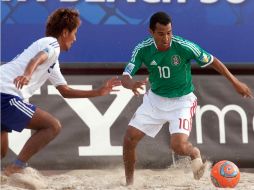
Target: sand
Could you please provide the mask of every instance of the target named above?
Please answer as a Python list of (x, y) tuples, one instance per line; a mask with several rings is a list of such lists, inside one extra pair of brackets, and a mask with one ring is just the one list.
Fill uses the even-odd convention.
[[(210, 180), (210, 168), (208, 167), (203, 177), (198, 181), (194, 180), (189, 166), (181, 163), (180, 165), (175, 165), (165, 169), (159, 169), (155, 170), (149, 169), (137, 169), (135, 173), (135, 185), (126, 187), (125, 184), (124, 169), (121, 167), (112, 169), (90, 170), (52, 171), (38, 171), (31, 168), (27, 168), (24, 175), (17, 174), (7, 177), (1, 174), (1, 190), (20, 190), (29, 189), (52, 190), (214, 190), (216, 189), (212, 184)], [(238, 190), (254, 190), (254, 169), (246, 170), (242, 169), (240, 183), (233, 189)], [(219, 188), (223, 190), (227, 188)]]

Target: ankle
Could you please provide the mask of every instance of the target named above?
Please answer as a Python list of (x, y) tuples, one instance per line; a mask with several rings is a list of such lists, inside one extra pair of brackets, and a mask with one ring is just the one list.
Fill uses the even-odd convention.
[(191, 159), (193, 160), (197, 158), (201, 158), (200, 150), (196, 147), (195, 146), (192, 150), (192, 151), (190, 155)]
[(14, 165), (18, 167), (23, 169), (27, 167), (28, 165), (28, 163), (26, 162), (24, 162), (18, 159), (16, 159), (13, 163)]

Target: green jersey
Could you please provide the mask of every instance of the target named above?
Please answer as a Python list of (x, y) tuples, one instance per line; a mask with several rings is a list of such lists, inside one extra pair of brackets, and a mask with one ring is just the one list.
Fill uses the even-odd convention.
[(183, 96), (193, 91), (194, 87), (192, 82), (191, 67), (191, 61), (194, 60), (202, 67), (208, 65), (213, 62), (213, 56), (205, 51), (194, 43), (182, 38), (178, 36), (173, 36), (169, 49), (165, 51), (159, 51), (156, 46), (154, 39), (151, 37), (145, 40), (137, 45), (132, 53), (131, 60), (125, 68), (124, 74), (128, 74), (133, 77), (137, 71), (143, 64), (147, 67), (149, 74), (149, 81), (151, 86), (151, 90), (156, 94), (161, 96), (170, 98)]

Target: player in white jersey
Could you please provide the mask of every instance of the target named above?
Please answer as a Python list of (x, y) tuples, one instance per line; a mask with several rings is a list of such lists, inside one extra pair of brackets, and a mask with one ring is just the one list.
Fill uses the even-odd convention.
[(122, 83), (115, 77), (108, 80), (104, 85), (97, 89), (88, 91), (73, 89), (69, 87), (60, 70), (58, 58), (61, 51), (67, 51), (76, 40), (76, 34), (81, 22), (77, 10), (66, 8), (60, 8), (55, 11), (49, 16), (46, 27), (46, 37), (40, 39), (36, 41), (15, 58), (11, 61), (5, 64), (0, 67), (0, 74), (1, 78), (0, 82), (1, 104), (1, 159), (6, 155), (8, 148), (8, 132), (14, 130), (20, 132), (25, 128), (36, 130), (23, 147), (16, 160), (5, 168), (4, 173), (9, 176), (14, 173), (21, 172), (23, 168), (27, 166), (27, 162), (33, 155), (39, 151), (52, 140), (54, 139), (61, 129), (61, 125), (59, 121), (50, 114), (35, 106), (24, 101), (32, 96), (36, 90), (40, 88), (48, 79), (57, 89), (64, 98), (84, 98), (108, 95), (112, 91), (116, 91), (112, 88)]
[[(10, 62), (1, 66), (0, 75), (1, 73), (0, 89), (1, 93), (9, 94), (17, 96), (23, 99), (27, 99), (31, 97), (37, 89), (39, 89), (43, 85), (48, 78), (54, 86), (63, 85), (67, 84), (65, 80), (60, 71), (58, 59), (60, 52), (60, 47), (58, 42), (56, 38), (52, 37), (45, 37), (38, 40), (31, 45), (26, 49), (25, 49), (23, 53), (19, 55)], [(28, 84), (19, 89), (15, 87), (14, 79), (18, 76), (23, 76), (25, 70), (31, 58), (35, 57), (38, 51), (42, 51), (48, 57), (43, 64), (39, 65), (36, 70), (34, 70), (33, 74), (30, 79)], [(20, 78), (17, 78), (16, 81), (17, 83)]]

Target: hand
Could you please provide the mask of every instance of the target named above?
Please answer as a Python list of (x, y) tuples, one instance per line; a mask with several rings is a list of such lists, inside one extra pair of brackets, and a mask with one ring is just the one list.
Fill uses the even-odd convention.
[(135, 82), (132, 88), (132, 90), (135, 96), (139, 96), (140, 94), (139, 89), (144, 90), (144, 87), (143, 86), (147, 84), (148, 80), (148, 78), (144, 79), (146, 80), (137, 81)]
[(27, 85), (29, 83), (30, 79), (30, 77), (23, 75), (21, 76), (19, 76), (14, 79), (14, 83), (15, 85), (18, 89), (22, 89), (24, 85)]
[(113, 89), (114, 87), (119, 86), (121, 85), (121, 81), (117, 78), (119, 77), (112, 77), (111, 79), (107, 80), (105, 84), (99, 89), (99, 92), (100, 96), (108, 95), (110, 92), (115, 91), (120, 91), (118, 90)]
[(240, 94), (245, 98), (254, 98), (251, 90), (250, 89), (245, 83), (238, 81), (238, 82), (234, 84), (234, 86), (237, 92)]

